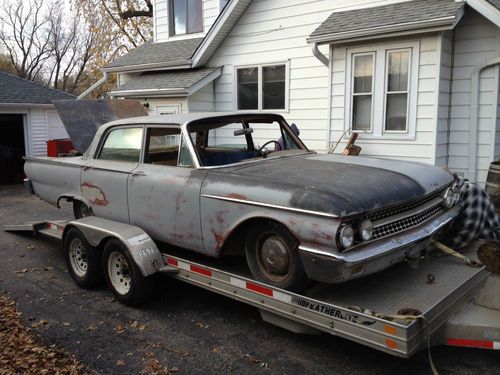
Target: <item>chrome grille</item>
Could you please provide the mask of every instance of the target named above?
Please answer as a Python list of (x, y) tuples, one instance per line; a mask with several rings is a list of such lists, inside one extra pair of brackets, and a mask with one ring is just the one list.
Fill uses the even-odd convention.
[[(372, 239), (374, 240), (389, 236), (414, 227), (424, 222), (440, 212), (444, 209), (442, 202), (440, 202), (428, 208), (413, 215), (408, 216), (399, 220), (382, 225), (374, 228), (373, 235)], [(426, 203), (421, 201), (419, 205)]]
[(421, 200), (410, 202), (392, 207), (384, 209), (379, 210), (368, 215), (368, 218), (373, 222), (375, 222), (383, 219), (389, 217), (415, 209), (439, 197), (443, 193), (440, 191)]

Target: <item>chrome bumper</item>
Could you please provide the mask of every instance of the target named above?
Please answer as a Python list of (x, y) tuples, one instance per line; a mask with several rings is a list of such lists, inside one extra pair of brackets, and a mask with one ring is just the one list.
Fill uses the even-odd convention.
[(329, 283), (337, 283), (364, 276), (380, 271), (392, 265), (400, 262), (407, 257), (419, 256), (422, 250), (426, 248), (430, 240), (434, 237), (458, 215), (459, 207), (455, 206), (424, 224), (386, 239), (377, 240), (345, 253), (336, 253), (299, 245), (299, 249), (303, 265), (310, 278), (317, 281)]

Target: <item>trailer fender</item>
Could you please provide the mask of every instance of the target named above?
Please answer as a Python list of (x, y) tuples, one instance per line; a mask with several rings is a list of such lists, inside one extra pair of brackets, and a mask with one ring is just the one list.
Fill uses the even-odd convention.
[(81, 231), (90, 245), (99, 248), (105, 239), (110, 238), (114, 238), (118, 239), (129, 253), (137, 266), (144, 277), (157, 273), (164, 263), (163, 258), (157, 246), (150, 236), (139, 227), (92, 216), (90, 216), (69, 222), (64, 229), (63, 240), (69, 228), (75, 227)]
[(92, 207), (89, 201), (85, 198), (79, 195), (68, 193), (66, 193), (59, 196), (56, 202), (56, 207), (61, 209), (60, 205), (60, 201), (63, 199), (67, 201), (68, 202), (79, 201), (83, 203), (88, 207)]

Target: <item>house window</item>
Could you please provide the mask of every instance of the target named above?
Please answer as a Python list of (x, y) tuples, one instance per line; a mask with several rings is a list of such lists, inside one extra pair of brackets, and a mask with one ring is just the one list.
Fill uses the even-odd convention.
[(415, 135), (416, 102), (417, 90), (418, 42), (411, 42), (347, 49), (347, 74), (350, 78), (346, 80), (346, 126), (354, 131), (373, 137), (383, 136), (401, 138)]
[(407, 120), (409, 76), (409, 62), (410, 50), (400, 50), (398, 51), (387, 51), (387, 78), (386, 97), (385, 131), (407, 131)]
[(171, 29), (172, 35), (178, 35), (202, 32), (203, 30), (202, 4), (202, 0), (170, 0)]
[(260, 66), (236, 68), (236, 101), (238, 110), (285, 110), (287, 107), (287, 64), (273, 64)]
[(371, 131), (373, 92), (373, 80), (374, 56), (373, 52), (368, 54), (357, 54), (353, 55), (353, 73), (352, 96), (352, 130), (358, 130)]

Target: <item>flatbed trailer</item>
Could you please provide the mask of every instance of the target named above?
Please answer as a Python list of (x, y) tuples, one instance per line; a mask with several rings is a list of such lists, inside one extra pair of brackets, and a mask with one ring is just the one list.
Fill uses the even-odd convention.
[[(329, 333), (399, 357), (409, 358), (420, 350), (436, 345), (460, 346), (500, 350), (500, 275), (489, 273), (484, 266), (472, 267), (451, 256), (425, 257), (398, 264), (382, 272), (357, 280), (335, 285), (315, 284), (299, 294), (268, 286), (252, 279), (248, 270), (239, 262), (208, 258), (185, 250), (162, 247), (160, 251), (149, 236), (140, 228), (93, 217), (70, 221), (47, 221), (17, 225), (5, 225), (3, 230), (13, 232), (26, 231), (63, 240), (68, 228), (79, 228), (90, 244), (96, 244), (106, 238), (115, 238), (123, 243), (141, 270), (149, 270), (154, 262), (155, 270), (148, 273), (164, 273), (171, 277), (248, 304), (258, 308), (265, 321), (297, 333)], [(475, 251), (474, 245), (466, 254), (473, 259)], [(161, 264), (157, 264), (156, 251), (161, 258)]]

